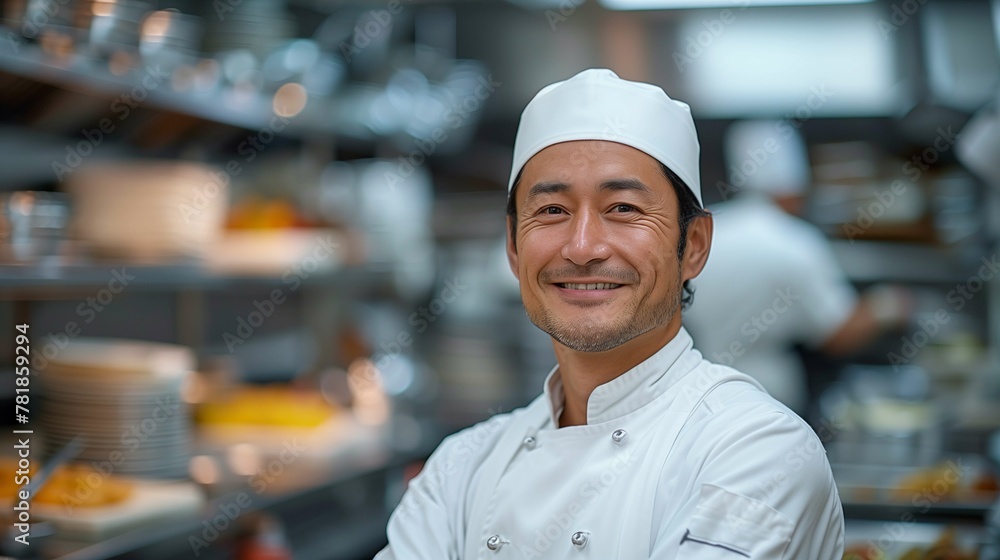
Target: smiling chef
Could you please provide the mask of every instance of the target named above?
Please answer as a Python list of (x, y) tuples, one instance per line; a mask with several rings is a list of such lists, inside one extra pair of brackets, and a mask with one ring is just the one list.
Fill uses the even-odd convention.
[[(592, 69), (542, 89), (522, 112), (509, 185), (507, 254), (529, 318), (552, 337), (558, 364), (546, 379), (543, 394), (525, 408), (495, 417), (445, 439), (410, 485), (387, 527), (388, 544), (376, 560), (541, 559), (840, 560), (843, 549), (842, 508), (822, 444), (808, 426), (745, 374), (704, 360), (681, 325), (681, 312), (692, 296), (686, 284), (704, 267), (712, 240), (713, 219), (702, 208), (699, 174), (699, 141), (689, 107), (652, 85), (623, 80), (609, 70)], [(732, 278), (731, 290), (740, 290), (740, 278)]]

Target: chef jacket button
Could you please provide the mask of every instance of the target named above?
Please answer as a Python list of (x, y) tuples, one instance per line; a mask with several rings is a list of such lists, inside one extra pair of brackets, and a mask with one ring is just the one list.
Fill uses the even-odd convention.
[(498, 551), (506, 542), (502, 540), (499, 535), (493, 535), (488, 538), (486, 542), (487, 548), (492, 551)]
[(526, 436), (522, 442), (524, 447), (528, 449), (533, 449), (537, 446), (537, 441), (535, 437), (531, 436)]
[(585, 547), (589, 540), (589, 533), (585, 532), (579, 531), (574, 533), (571, 537), (571, 541), (573, 545), (579, 548)]
[(620, 443), (627, 437), (627, 433), (624, 429), (618, 429), (613, 432), (611, 436), (612, 440), (616, 443)]

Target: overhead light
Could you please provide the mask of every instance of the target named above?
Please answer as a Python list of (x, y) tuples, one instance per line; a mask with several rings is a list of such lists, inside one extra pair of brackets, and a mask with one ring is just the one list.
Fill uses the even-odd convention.
[(645, 10), (719, 8), (737, 8), (744, 9), (749, 7), (823, 5), (870, 3), (875, 0), (728, 0), (599, 0), (600, 4), (606, 8), (614, 10)]
[(682, 77), (676, 84), (678, 97), (690, 101), (697, 117), (734, 118), (756, 115), (802, 121), (815, 117), (848, 116), (887, 116), (897, 112), (908, 84), (901, 82), (899, 65), (894, 45), (873, 22), (882, 14), (878, 4), (860, 4), (852, 6), (832, 6), (801, 9), (748, 10), (737, 15), (706, 14), (701, 12), (683, 12), (678, 18), (670, 41), (660, 45), (661, 57)]

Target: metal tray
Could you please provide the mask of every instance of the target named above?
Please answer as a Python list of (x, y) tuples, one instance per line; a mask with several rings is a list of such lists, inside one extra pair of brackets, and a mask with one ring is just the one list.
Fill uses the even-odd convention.
[(904, 509), (918, 515), (975, 517), (984, 515), (998, 498), (998, 493), (973, 490), (973, 485), (976, 480), (993, 472), (993, 465), (978, 455), (955, 455), (944, 458), (938, 464), (944, 466), (918, 487), (906, 487), (906, 479), (922, 471), (927, 472), (927, 467), (875, 465), (841, 463), (832, 465), (835, 480), (845, 509), (855, 506), (882, 506), (897, 511)]
[(910, 522), (901, 519), (893, 522), (883, 522), (848, 520), (845, 524), (845, 544), (848, 549), (853, 546), (862, 545), (866, 548), (875, 548), (884, 555), (885, 560), (896, 560), (912, 547), (926, 548), (935, 543), (944, 532), (950, 528), (954, 529), (957, 543), (965, 552), (978, 552), (987, 542), (988, 534), (983, 527), (960, 525), (951, 526)]

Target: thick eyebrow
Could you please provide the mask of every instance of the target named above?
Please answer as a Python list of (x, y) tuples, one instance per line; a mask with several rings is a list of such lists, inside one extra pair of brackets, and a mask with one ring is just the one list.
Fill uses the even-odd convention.
[[(645, 194), (649, 194), (650, 190), (642, 181), (632, 178), (614, 179), (603, 182), (599, 185), (599, 190), (617, 191), (632, 190), (639, 191)], [(532, 199), (545, 194), (553, 194), (567, 191), (570, 188), (568, 184), (556, 182), (541, 182), (532, 186), (529, 190), (526, 196), (526, 202), (530, 202)]]
[(642, 181), (632, 178), (625, 179), (615, 179), (603, 182), (599, 187), (600, 190), (609, 190), (614, 191), (633, 190), (640, 191), (644, 194), (649, 194), (650, 190)]
[(526, 196), (526, 203), (530, 202), (537, 197), (546, 194), (553, 194), (565, 191), (569, 189), (569, 185), (564, 183), (552, 182), (541, 182), (532, 186), (529, 190)]

